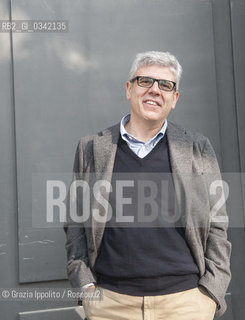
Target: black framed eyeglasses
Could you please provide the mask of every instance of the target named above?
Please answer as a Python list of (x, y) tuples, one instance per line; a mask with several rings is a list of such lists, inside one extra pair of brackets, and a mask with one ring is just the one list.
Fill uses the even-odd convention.
[(153, 78), (144, 76), (137, 76), (130, 80), (131, 84), (132, 83), (136, 80), (137, 80), (137, 84), (141, 87), (146, 88), (151, 88), (155, 82), (156, 81), (157, 81), (159, 89), (165, 91), (170, 92), (174, 90), (176, 90), (176, 82), (170, 81), (171, 80), (157, 79)]

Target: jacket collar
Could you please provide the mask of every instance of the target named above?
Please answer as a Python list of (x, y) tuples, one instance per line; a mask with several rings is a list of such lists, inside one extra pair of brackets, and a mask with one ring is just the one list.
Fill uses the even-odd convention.
[(120, 123), (116, 124), (116, 125), (102, 131), (99, 135), (95, 136), (93, 150), (94, 154), (94, 158), (95, 172), (98, 176), (102, 174), (106, 175), (111, 175), (113, 169), (115, 157), (117, 149), (117, 144), (119, 139), (120, 131)]
[(187, 132), (182, 128), (176, 125), (169, 121), (168, 124), (167, 132), (166, 132), (168, 140), (170, 156), (170, 161), (173, 173), (178, 174), (190, 174), (192, 171), (192, 152), (193, 144), (192, 140), (188, 137)]
[[(173, 173), (180, 174), (190, 174), (192, 171), (192, 142), (189, 138), (185, 130), (168, 121), (167, 134), (170, 156), (170, 161)], [(120, 123), (119, 123), (101, 132), (99, 135), (95, 136), (94, 143), (94, 154), (95, 172), (100, 174), (105, 172), (109, 173), (113, 171), (113, 167), (116, 153), (117, 149), (117, 144), (119, 139), (120, 133)]]

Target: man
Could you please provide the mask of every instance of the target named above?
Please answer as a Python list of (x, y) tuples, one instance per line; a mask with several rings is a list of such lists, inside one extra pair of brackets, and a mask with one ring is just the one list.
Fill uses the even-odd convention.
[[(208, 139), (199, 134), (190, 132), (168, 121), (166, 116), (174, 109), (179, 97), (179, 85), (182, 69), (176, 58), (168, 52), (152, 52), (138, 53), (132, 66), (126, 86), (126, 95), (131, 105), (130, 115), (124, 116), (120, 123), (97, 134), (81, 139), (77, 149), (74, 166), (74, 182), (83, 181), (80, 186), (83, 191), (71, 188), (71, 193), (68, 197), (68, 215), (72, 216), (70, 210), (75, 207), (82, 217), (86, 215), (87, 219), (76, 225), (67, 225), (66, 230), (67, 234), (68, 276), (73, 287), (80, 288), (85, 296), (94, 293), (96, 289), (100, 289), (101, 299), (83, 299), (85, 314), (89, 320), (106, 319), (127, 319), (210, 320), (223, 314), (226, 308), (224, 297), (230, 280), (229, 262), (231, 246), (227, 239), (227, 219), (224, 205), (212, 215), (219, 195), (209, 191), (213, 182), (220, 178), (216, 157)], [(98, 192), (91, 196), (91, 209), (83, 199), (85, 193), (84, 182), (96, 185)], [(176, 212), (180, 215), (173, 221), (163, 221), (163, 207), (167, 204), (167, 212), (174, 217)], [(150, 191), (155, 190), (154, 198), (148, 195), (148, 204), (145, 200), (145, 181)], [(161, 177), (166, 177), (168, 189), (159, 190)], [(146, 216), (144, 204), (148, 205), (148, 209), (155, 208), (155, 214)], [(110, 182), (101, 188), (95, 183), (102, 181)], [(128, 221), (125, 227), (121, 222)], [(139, 224), (136, 223), (138, 212)], [(124, 192), (128, 192), (126, 198)]]

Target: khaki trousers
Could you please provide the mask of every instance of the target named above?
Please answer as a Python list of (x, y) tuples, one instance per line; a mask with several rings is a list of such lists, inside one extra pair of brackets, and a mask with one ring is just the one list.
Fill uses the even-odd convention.
[[(216, 303), (207, 293), (204, 287), (200, 287), (176, 293), (156, 296), (146, 296), (142, 297), (116, 293), (116, 292), (98, 287), (96, 289), (92, 288), (88, 288), (86, 291), (90, 298), (84, 298), (83, 303), (85, 314), (88, 320), (213, 320), (216, 308)], [(98, 298), (98, 288), (100, 292), (100, 301)], [(93, 292), (97, 290), (94, 299), (93, 297)]]

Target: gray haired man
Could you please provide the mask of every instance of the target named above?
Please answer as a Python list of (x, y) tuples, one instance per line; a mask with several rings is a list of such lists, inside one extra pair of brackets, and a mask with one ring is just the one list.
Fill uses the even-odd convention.
[[(126, 86), (126, 96), (131, 106), (130, 114), (123, 117), (120, 123), (101, 132), (81, 139), (77, 149), (74, 165), (74, 182), (80, 179), (89, 184), (93, 180), (110, 182), (110, 187), (105, 186), (101, 196), (107, 202), (107, 206), (102, 206), (102, 201), (95, 196), (91, 198), (91, 208), (97, 208), (89, 216), (87, 220), (76, 225), (66, 225), (67, 236), (68, 276), (73, 287), (80, 288), (84, 294), (83, 305), (86, 316), (89, 320), (110, 319), (133, 320), (154, 319), (183, 320), (210, 320), (223, 314), (226, 308), (224, 297), (230, 280), (230, 256), (231, 246), (227, 238), (227, 217), (224, 205), (219, 211), (215, 220), (210, 212), (218, 198), (209, 192), (211, 181), (220, 178), (219, 167), (212, 147), (208, 139), (200, 134), (191, 132), (167, 120), (170, 111), (174, 109), (179, 97), (179, 85), (182, 69), (176, 58), (171, 53), (150, 51), (138, 54), (132, 66)], [(81, 215), (87, 214), (83, 200), (70, 192), (67, 204), (68, 212), (74, 206)], [(166, 203), (170, 216), (175, 214), (177, 201), (178, 205), (179, 220), (172, 223), (161, 221), (163, 207)], [(136, 222), (137, 212), (146, 218), (141, 224), (123, 227), (122, 221)], [(144, 204), (156, 209), (158, 214), (154, 219), (147, 219)], [(143, 202), (144, 194), (152, 186), (155, 191), (152, 203)], [(168, 192), (159, 192), (159, 181), (167, 175)], [(99, 291), (102, 299), (87, 299), (85, 296)], [(106, 219), (99, 223), (96, 218), (101, 211)], [(118, 193), (125, 199), (118, 206)], [(148, 185), (142, 185), (148, 175), (151, 181)]]

